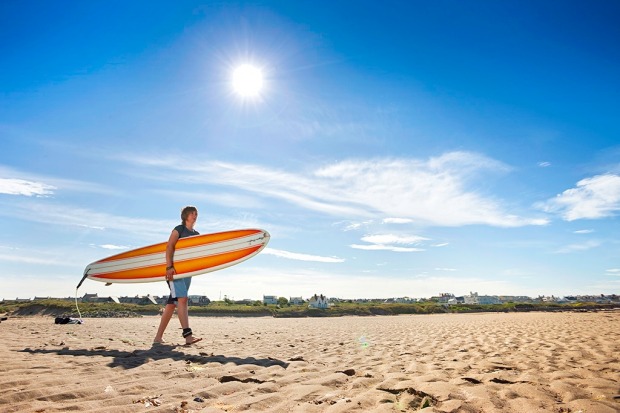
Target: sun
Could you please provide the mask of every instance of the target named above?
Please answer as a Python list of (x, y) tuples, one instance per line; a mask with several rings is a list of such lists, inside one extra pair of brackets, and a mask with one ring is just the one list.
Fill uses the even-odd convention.
[(258, 96), (263, 88), (263, 78), (262, 71), (258, 68), (249, 64), (244, 64), (239, 66), (233, 71), (232, 82), (233, 90), (239, 95), (244, 98), (250, 98)]

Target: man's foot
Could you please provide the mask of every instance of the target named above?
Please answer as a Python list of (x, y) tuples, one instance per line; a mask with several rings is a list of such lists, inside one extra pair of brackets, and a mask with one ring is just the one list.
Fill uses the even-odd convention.
[(196, 343), (202, 340), (202, 338), (195, 337), (191, 336), (187, 337), (186, 336), (186, 341), (185, 345), (191, 345)]

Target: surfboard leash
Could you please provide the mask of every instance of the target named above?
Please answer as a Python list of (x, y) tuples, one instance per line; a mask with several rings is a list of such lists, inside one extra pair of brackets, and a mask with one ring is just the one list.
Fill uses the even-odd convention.
[(75, 301), (76, 307), (79, 317), (80, 321), (83, 322), (81, 313), (79, 309), (77, 297), (78, 295), (78, 290), (76, 287)]

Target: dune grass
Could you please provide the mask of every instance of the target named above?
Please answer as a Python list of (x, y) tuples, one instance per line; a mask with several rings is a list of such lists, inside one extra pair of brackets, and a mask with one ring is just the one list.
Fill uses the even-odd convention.
[[(584, 311), (620, 308), (620, 304), (581, 303), (511, 303), (483, 305), (479, 304), (460, 304), (447, 306), (434, 302), (427, 302), (406, 304), (394, 303), (337, 303), (326, 309), (309, 308), (305, 305), (296, 306), (292, 305), (278, 306), (274, 305), (238, 304), (220, 301), (211, 303), (206, 306), (190, 306), (190, 316), (232, 316), (247, 317), (266, 316), (287, 318), (288, 317), (315, 317), (366, 316), (412, 314), (495, 312), (559, 311)], [(25, 302), (16, 302), (6, 301), (0, 304), (0, 313), (23, 316), (34, 315), (78, 316), (75, 302), (70, 300), (50, 299), (43, 299)], [(153, 304), (147, 305), (107, 303), (98, 303), (78, 302), (82, 317), (127, 317), (158, 314), (162, 306)]]

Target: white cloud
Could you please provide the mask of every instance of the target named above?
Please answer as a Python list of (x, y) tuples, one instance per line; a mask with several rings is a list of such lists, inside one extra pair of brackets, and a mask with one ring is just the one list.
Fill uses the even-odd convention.
[(413, 235), (407, 235), (381, 234), (376, 235), (367, 235), (362, 237), (362, 241), (377, 244), (416, 244), (430, 239)]
[(556, 253), (570, 253), (584, 251), (595, 248), (602, 244), (598, 241), (593, 240), (584, 243), (576, 244), (571, 244), (563, 247), (557, 250)]
[(591, 229), (586, 229), (584, 230), (577, 230), (573, 232), (576, 234), (587, 234), (592, 233), (595, 231)]
[(417, 245), (430, 239), (419, 236), (413, 235), (385, 234), (376, 234), (372, 235), (366, 235), (361, 238), (362, 241), (369, 243), (368, 245), (362, 244), (353, 244), (349, 247), (356, 249), (377, 251), (382, 250), (397, 252), (416, 252), (425, 251), (425, 249), (414, 247), (403, 247), (400, 245)]
[(368, 221), (358, 222), (342, 221), (334, 223), (333, 225), (338, 227), (342, 227), (345, 232), (349, 231), (358, 230), (364, 227), (371, 225), (373, 222), (373, 220), (366, 220)]
[(270, 248), (265, 248), (262, 252), (263, 254), (272, 255), (279, 257), (293, 260), (306, 261), (318, 262), (331, 263), (340, 263), (345, 261), (344, 259), (336, 257), (329, 257), (297, 253), (281, 250)]
[(355, 249), (376, 251), (381, 250), (391, 251), (396, 252), (419, 252), (426, 250), (418, 248), (412, 247), (401, 247), (389, 245), (373, 244), (364, 245), (360, 244), (351, 244), (350, 247)]
[(551, 166), (551, 163), (550, 162), (542, 161), (543, 162), (538, 162), (538, 166), (543, 168)]
[(493, 174), (506, 172), (510, 169), (502, 163), (478, 154), (466, 152), (452, 152), (425, 160), (403, 159), (345, 160), (303, 173), (296, 173), (248, 164), (237, 164), (215, 161), (189, 165), (172, 158), (162, 158), (136, 159), (133, 155), (123, 160), (145, 167), (151, 168), (145, 176), (154, 179), (174, 181), (180, 178), (198, 184), (228, 185), (266, 197), (280, 199), (303, 208), (341, 217), (374, 217), (379, 216), (396, 217), (400, 220), (414, 220), (421, 223), (443, 226), (457, 226), (473, 224), (482, 224), (504, 227), (515, 227), (527, 225), (544, 225), (548, 223), (547, 219), (521, 217), (504, 211), (500, 201), (477, 192), (472, 186), (476, 176), (486, 172)]
[(548, 212), (559, 213), (565, 221), (573, 221), (579, 219), (594, 219), (603, 218), (615, 215), (616, 211), (620, 211), (620, 176), (612, 174), (603, 174), (584, 179), (578, 182), (576, 187), (567, 190), (553, 198), (543, 203), (538, 204), (537, 206)]
[(47, 196), (52, 195), (54, 190), (58, 188), (51, 185), (22, 179), (6, 178), (0, 178), (0, 194), (28, 196), (28, 197), (35, 196)]
[(108, 244), (104, 244), (99, 246), (101, 248), (111, 250), (122, 250), (129, 249), (129, 247), (127, 246), (118, 245)]
[(405, 224), (415, 222), (411, 219), (407, 218), (385, 218), (383, 221), (383, 223), (390, 224)]
[(613, 269), (608, 269), (606, 270), (606, 274), (611, 275), (620, 276), (620, 269), (618, 268), (611, 268)]

